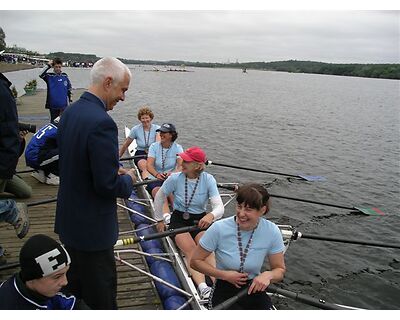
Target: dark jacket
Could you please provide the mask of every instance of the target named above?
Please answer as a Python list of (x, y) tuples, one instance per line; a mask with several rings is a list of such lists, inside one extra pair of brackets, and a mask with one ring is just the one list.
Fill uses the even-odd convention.
[(0, 73), (0, 179), (11, 179), (15, 173), (18, 160), (20, 155), (21, 143), (18, 126), (18, 119), (16, 103), (10, 89), (11, 83), (4, 75)]
[(102, 101), (98, 97), (86, 91), (79, 100), (69, 106), (64, 113), (59, 124), (58, 133), (60, 181), (56, 213), (55, 232), (59, 234), (61, 241), (66, 245), (80, 251), (98, 251), (112, 248), (118, 238), (118, 224), (116, 202), (117, 197), (126, 198), (130, 196), (133, 188), (131, 177), (127, 175), (118, 176), (119, 163), (118, 152), (118, 130), (116, 124), (108, 114)]
[(0, 284), (0, 310), (61, 310), (84, 309), (88, 309), (87, 305), (82, 301), (75, 298), (75, 296), (69, 295), (59, 292), (54, 297), (50, 298), (43, 296), (38, 293), (31, 290), (24, 284), (18, 274), (16, 274), (6, 281)]

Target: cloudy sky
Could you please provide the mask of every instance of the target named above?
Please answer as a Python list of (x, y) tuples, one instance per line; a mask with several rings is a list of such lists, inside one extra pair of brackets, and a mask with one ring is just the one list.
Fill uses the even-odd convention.
[(8, 11), (0, 10), (0, 24), (6, 35), (6, 42), (8, 46), (16, 45), (44, 53), (59, 51), (70, 52), (91, 53), (101, 56), (116, 56), (125, 58), (157, 60), (177, 60), (215, 62), (275, 61), (291, 59), (346, 63), (400, 63), (400, 11), (275, 11), (271, 10), (257, 11), (111, 11)]

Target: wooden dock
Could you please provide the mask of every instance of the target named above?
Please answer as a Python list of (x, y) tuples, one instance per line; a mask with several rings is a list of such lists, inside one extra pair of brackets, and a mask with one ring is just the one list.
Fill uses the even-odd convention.
[[(136, 309), (147, 310), (162, 309), (162, 305), (159, 298), (154, 284), (150, 278), (132, 269), (117, 262), (118, 285), (117, 294), (117, 303), (119, 309)], [(28, 234), (25, 239), (18, 239), (12, 226), (6, 223), (0, 223), (0, 244), (6, 251), (6, 258), (8, 263), (13, 263), (18, 262), (19, 251), (26, 239), (35, 234), (41, 233), (58, 240), (58, 236), (54, 232), (55, 209), (56, 205), (54, 201), (53, 203), (29, 207), (30, 229)], [(43, 108), (44, 104), (46, 91), (40, 91), (36, 96), (23, 96), (18, 107), (19, 116), (23, 119), (32, 119), (29, 123), (36, 124), (39, 128), (49, 121), (44, 118), (48, 115), (48, 111)], [(25, 173), (20, 176), (32, 187), (33, 193), (32, 198), (17, 201), (33, 202), (56, 197), (57, 195), (58, 187), (40, 183), (29, 174), (31, 173)], [(133, 230), (133, 226), (130, 220), (129, 215), (125, 210), (118, 208), (118, 215), (120, 232)], [(143, 256), (132, 253), (128, 253), (120, 257), (143, 270), (148, 271), (146, 263)], [(7, 280), (13, 273), (18, 272), (18, 268), (11, 269), (0, 271), (0, 282)], [(17, 171), (27, 169), (23, 155), (19, 161)], [(124, 246), (124, 249), (132, 248), (139, 249), (137, 245)], [(75, 100), (79, 97), (83, 90), (75, 92)], [(0, 198), (11, 198), (4, 193), (0, 195)], [(27, 142), (31, 138), (32, 134), (27, 135)]]

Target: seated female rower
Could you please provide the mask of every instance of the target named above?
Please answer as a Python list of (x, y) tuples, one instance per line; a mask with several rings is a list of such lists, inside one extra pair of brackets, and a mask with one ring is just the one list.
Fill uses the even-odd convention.
[(155, 142), (160, 140), (160, 135), (156, 131), (160, 126), (152, 123), (153, 118), (154, 120), (154, 115), (152, 111), (149, 107), (145, 106), (140, 108), (137, 115), (138, 119), (142, 124), (135, 125), (131, 130), (129, 135), (126, 139), (119, 152), (119, 157), (122, 157), (126, 150), (135, 139), (137, 144), (135, 155), (134, 162), (141, 172), (142, 178), (145, 179), (148, 177), (147, 166), (147, 156), (150, 145)]
[[(248, 294), (232, 305), (229, 309), (263, 310), (272, 308), (272, 303), (265, 291), (269, 284), (281, 281), (285, 272), (284, 253), (284, 244), (280, 230), (275, 224), (261, 217), (269, 211), (269, 195), (266, 189), (258, 184), (247, 184), (240, 187), (237, 191), (236, 215), (216, 222), (205, 232), (194, 252), (191, 259), (191, 268), (217, 279), (214, 285), (209, 302), (209, 307), (216, 306), (237, 294), (243, 286), (249, 285)], [(261, 272), (264, 260), (268, 256), (270, 270)], [(216, 261), (216, 267), (207, 261), (211, 253), (215, 253)]]
[[(159, 221), (157, 228), (160, 233), (166, 228), (163, 219), (162, 205), (168, 195), (173, 195), (173, 212), (171, 216), (170, 228), (174, 229), (197, 224), (201, 228), (207, 228), (214, 221), (222, 217), (224, 212), (224, 207), (217, 186), (215, 178), (210, 174), (205, 172), (206, 155), (202, 149), (198, 147), (192, 147), (178, 155), (183, 159), (182, 172), (170, 175), (157, 194), (155, 200), (155, 218)], [(175, 235), (175, 241), (178, 247), (184, 252), (188, 264), (188, 268), (194, 281), (198, 286), (200, 294), (202, 298), (208, 298), (212, 289), (205, 284), (205, 275), (194, 270), (190, 269), (190, 263), (194, 249), (205, 231), (199, 230)], [(206, 262), (211, 265), (215, 265), (215, 260), (213, 256), (209, 255)], [(208, 213), (206, 210), (209, 199), (211, 203), (212, 211)]]
[[(178, 153), (184, 152), (182, 146), (175, 142), (178, 136), (178, 134), (174, 125), (170, 123), (165, 123), (157, 130), (160, 134), (161, 141), (153, 143), (150, 147), (149, 150), (147, 162), (147, 170), (150, 174), (149, 178), (154, 179), (156, 178), (162, 180), (148, 184), (146, 188), (154, 199), (164, 181), (171, 173), (181, 171), (182, 159), (178, 157)], [(163, 212), (169, 215), (170, 210), (167, 199), (164, 203)], [(169, 198), (170, 202), (172, 203), (172, 198)]]

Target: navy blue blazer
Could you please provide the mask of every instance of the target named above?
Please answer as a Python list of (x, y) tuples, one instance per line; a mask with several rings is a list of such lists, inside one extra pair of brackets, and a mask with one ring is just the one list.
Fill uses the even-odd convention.
[(126, 198), (130, 196), (133, 188), (131, 177), (127, 175), (118, 176), (119, 163), (118, 150), (118, 130), (114, 121), (107, 113), (103, 103), (98, 97), (86, 91), (79, 100), (67, 107), (60, 120), (58, 131), (60, 181), (55, 222), (55, 230), (64, 244), (77, 250), (86, 251), (97, 251), (112, 248), (118, 238), (118, 226), (116, 197)]

